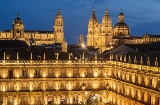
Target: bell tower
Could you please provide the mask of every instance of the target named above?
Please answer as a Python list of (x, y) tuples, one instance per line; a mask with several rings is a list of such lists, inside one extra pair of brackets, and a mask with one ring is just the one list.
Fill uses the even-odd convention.
[(92, 15), (90, 19), (89, 18), (88, 27), (88, 33), (86, 37), (87, 37), (87, 46), (93, 46), (98, 47), (99, 45), (99, 41), (98, 36), (100, 31), (100, 27), (98, 26), (100, 26), (98, 22), (98, 20), (95, 15), (94, 7), (93, 6)]
[(55, 18), (54, 22), (54, 26), (52, 27), (54, 27), (54, 31), (55, 39), (57, 43), (63, 43), (64, 41), (64, 25), (63, 18), (61, 14), (60, 9), (58, 9), (58, 12)]
[(12, 25), (13, 37), (11, 38), (18, 39), (25, 37), (24, 36), (24, 26), (23, 22), (20, 18), (19, 14), (17, 14), (17, 16), (15, 20), (14, 20)]

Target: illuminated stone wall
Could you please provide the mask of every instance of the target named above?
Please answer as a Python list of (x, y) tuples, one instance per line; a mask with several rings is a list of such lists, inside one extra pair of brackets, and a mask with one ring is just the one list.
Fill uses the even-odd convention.
[(38, 61), (32, 60), (25, 61), (17, 60), (14, 61), (10, 60), (1, 60), (0, 63), (0, 104), (5, 105), (12, 105), (35, 104), (35, 105), (52, 103), (53, 104), (86, 104), (88, 101), (88, 97), (94, 94), (98, 97), (99, 101), (98, 102), (99, 105), (110, 105), (108, 104), (115, 105), (142, 105), (147, 104), (156, 105), (160, 104), (160, 82), (159, 75), (160, 68), (156, 67), (134, 64), (127, 63), (115, 61), (97, 61), (75, 60), (51, 60), (53, 61), (43, 60)]

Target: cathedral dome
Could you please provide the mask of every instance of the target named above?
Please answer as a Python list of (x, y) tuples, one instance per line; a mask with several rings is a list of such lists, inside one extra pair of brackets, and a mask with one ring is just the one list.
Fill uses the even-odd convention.
[(118, 23), (114, 26), (114, 36), (120, 36), (123, 37), (121, 36), (125, 37), (129, 37), (130, 35), (130, 31), (128, 26), (124, 21), (124, 14), (122, 12), (121, 10), (121, 12), (118, 17), (119, 17)]
[(116, 28), (129, 28), (127, 24), (123, 22), (119, 22), (113, 27)]

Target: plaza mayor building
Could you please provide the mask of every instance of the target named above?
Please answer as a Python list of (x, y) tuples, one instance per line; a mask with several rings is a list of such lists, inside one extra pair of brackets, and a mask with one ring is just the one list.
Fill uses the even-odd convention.
[[(75, 55), (74, 52), (63, 52), (46, 53), (42, 50), (34, 50), (33, 48), (27, 47), (22, 46), (22, 44), (18, 44), (21, 48), (3, 49), (0, 50), (0, 105), (160, 105), (160, 70), (157, 58), (153, 61), (147, 60), (146, 62), (141, 56), (140, 63), (136, 57), (134, 59), (129, 56), (123, 56), (117, 57), (116, 55), (110, 54), (109, 59), (99, 59), (99, 57), (96, 53), (93, 59), (85, 59), (85, 53), (81, 53), (81, 59), (75, 59)], [(113, 32), (112, 28), (111, 21), (108, 15), (107, 9), (101, 25), (98, 24), (95, 16), (95, 12), (92, 10), (92, 16), (89, 22), (89, 26), (87, 37), (87, 46), (95, 46), (105, 48), (107, 42), (110, 38), (110, 36), (121, 37), (130, 37), (129, 29), (124, 22), (123, 13), (120, 13), (118, 22)], [(24, 31), (24, 26), (18, 15), (14, 21), (13, 26), (13, 30), (10, 32), (6, 32), (6, 34), (1, 33), (1, 38), (3, 37), (11, 39), (20, 39), (18, 41), (23, 38), (28, 40), (36, 37), (38, 37), (34, 39), (37, 43), (41, 43), (40, 41), (44, 41), (43, 43), (50, 43), (50, 40), (54, 38), (56, 42), (64, 43), (63, 24), (62, 17), (59, 9), (57, 14), (55, 20), (54, 26), (55, 30), (54, 34), (48, 32), (44, 38), (40, 37), (43, 33), (32, 33), (28, 34)], [(37, 53), (39, 51), (41, 52), (41, 56), (37, 58)], [(118, 28), (123, 24), (124, 33), (121, 32), (122, 27)], [(99, 44), (101, 40), (106, 42)], [(150, 62), (154, 62), (154, 65), (150, 65)], [(99, 38), (98, 32), (102, 34)], [(12, 44), (16, 41), (11, 40)], [(102, 30), (99, 32), (98, 27)], [(108, 21), (106, 26), (106, 20)], [(12, 32), (14, 34), (8, 34)], [(26, 41), (26, 46), (28, 45)]]

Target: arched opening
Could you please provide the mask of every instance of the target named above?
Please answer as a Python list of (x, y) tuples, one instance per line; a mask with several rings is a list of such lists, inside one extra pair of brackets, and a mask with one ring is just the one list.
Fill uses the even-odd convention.
[(86, 105), (106, 105), (106, 103), (107, 103), (105, 99), (102, 95), (96, 94), (90, 94), (86, 99), (84, 103)]

